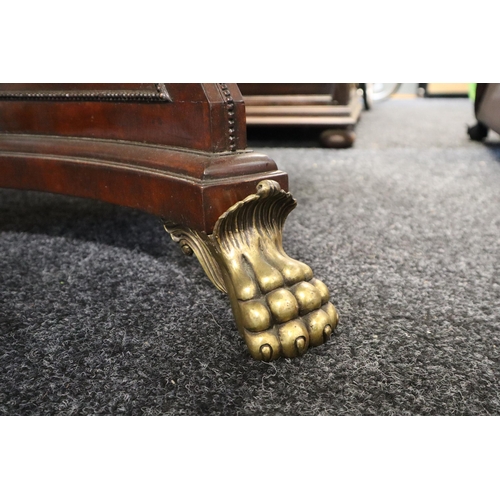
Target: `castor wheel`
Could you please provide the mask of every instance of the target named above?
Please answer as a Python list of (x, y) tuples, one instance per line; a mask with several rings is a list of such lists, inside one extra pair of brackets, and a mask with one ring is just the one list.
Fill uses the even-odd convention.
[(477, 141), (481, 141), (487, 137), (489, 129), (485, 125), (480, 122), (479, 122), (475, 125), (467, 128), (467, 131), (469, 136), (471, 140)]
[(345, 129), (330, 129), (322, 132), (319, 139), (322, 146), (329, 148), (348, 148), (352, 146), (354, 142), (356, 137), (355, 133), (351, 130)]

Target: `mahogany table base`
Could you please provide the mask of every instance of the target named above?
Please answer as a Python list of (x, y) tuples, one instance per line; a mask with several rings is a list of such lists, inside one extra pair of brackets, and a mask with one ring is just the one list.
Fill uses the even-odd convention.
[(46, 85), (0, 84), (0, 187), (37, 190), (97, 199), (150, 212), (162, 218), (166, 229), (186, 254), (195, 254), (209, 278), (218, 289), (228, 294), (238, 329), (254, 358), (265, 361), (301, 355), (311, 346), (317, 346), (329, 339), (339, 321), (326, 285), (314, 277), (310, 267), (287, 256), (282, 247), (283, 223), (297, 203), (287, 191), (287, 176), (266, 156), (247, 150), (243, 100), (235, 84), (110, 84), (103, 90), (103, 84), (58, 84)]

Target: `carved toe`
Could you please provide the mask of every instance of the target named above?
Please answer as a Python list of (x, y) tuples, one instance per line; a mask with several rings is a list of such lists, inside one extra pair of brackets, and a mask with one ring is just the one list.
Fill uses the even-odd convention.
[(329, 300), (330, 296), (329, 291), (327, 287), (323, 282), (316, 278), (312, 278), (310, 281), (310, 285), (311, 284), (316, 287), (316, 288), (320, 294), (321, 298), (321, 302), (322, 304), (326, 304)]
[(261, 332), (250, 332), (246, 331), (244, 334), (244, 338), (250, 353), (253, 358), (267, 362), (279, 358), (281, 354), (281, 349), (280, 342), (273, 328), (272, 330)]
[(329, 302), (324, 306), (322, 308), (328, 315), (330, 319), (332, 329), (335, 329), (338, 323), (339, 317), (338, 313), (336, 309), (331, 302)]
[(307, 282), (300, 282), (294, 289), (294, 293), (296, 298), (299, 305), (300, 314), (304, 315), (314, 310), (319, 308), (321, 305), (321, 296), (319, 292), (316, 287), (311, 284)]
[(271, 315), (267, 307), (259, 301), (254, 300), (246, 302), (241, 302), (240, 306), (242, 313), (243, 324), (246, 329), (255, 332), (266, 330), (271, 327)]
[(296, 299), (292, 293), (284, 288), (281, 288), (270, 293), (267, 297), (267, 301), (269, 305), (276, 323), (283, 323), (291, 320), (297, 317), (299, 313), (299, 306)]
[[(306, 316), (304, 320), (310, 335), (310, 342), (312, 346), (318, 346), (320, 345), (330, 338), (331, 333), (332, 329), (331, 321), (329, 315), (325, 311), (321, 309), (317, 309)], [(325, 331), (330, 334), (325, 339), (324, 335)]]

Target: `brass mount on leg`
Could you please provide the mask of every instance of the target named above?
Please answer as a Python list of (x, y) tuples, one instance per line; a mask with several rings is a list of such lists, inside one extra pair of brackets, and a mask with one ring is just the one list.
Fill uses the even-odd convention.
[(255, 359), (269, 361), (282, 357), (293, 357), (304, 354), (309, 346), (319, 346), (329, 339), (338, 322), (338, 313), (329, 299), (329, 292), (325, 284), (314, 277), (311, 268), (305, 264), (289, 257), (284, 251), (282, 245), (282, 231), (286, 217), (297, 205), (292, 195), (282, 190), (276, 181), (264, 180), (258, 184), (256, 193), (235, 204), (220, 216), (211, 235), (166, 222), (165, 228), (175, 242), (179, 243), (184, 253), (196, 255), (207, 275), (218, 289), (228, 294), (239, 331), (245, 340), (251, 354)]

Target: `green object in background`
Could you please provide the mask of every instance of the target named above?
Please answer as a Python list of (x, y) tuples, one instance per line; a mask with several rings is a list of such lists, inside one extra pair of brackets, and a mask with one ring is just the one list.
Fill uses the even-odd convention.
[(469, 83), (469, 98), (473, 101), (475, 101), (476, 93), (476, 89), (477, 83)]

